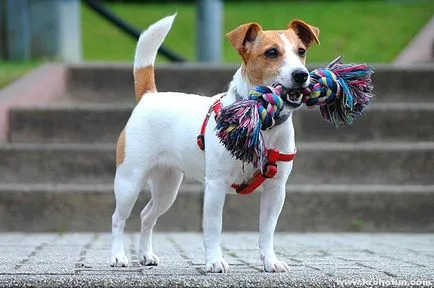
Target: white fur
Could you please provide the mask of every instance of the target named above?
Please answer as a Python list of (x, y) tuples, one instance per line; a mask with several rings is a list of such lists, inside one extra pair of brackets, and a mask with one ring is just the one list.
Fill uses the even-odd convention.
[(176, 16), (176, 14), (169, 16), (165, 17), (148, 27), (140, 36), (137, 45), (135, 55), (134, 64), (134, 68), (139, 68), (149, 66), (154, 64), (158, 49), (161, 45), (170, 30), (171, 27)]
[[(240, 67), (236, 72), (233, 77), (233, 81), (230, 83), (229, 88), (228, 90), (233, 93), (239, 93), (243, 98), (247, 98), (249, 91), (255, 86), (251, 84), (249, 79), (244, 76), (242, 72), (242, 67)], [(228, 103), (223, 103), (226, 104), (230, 104), (232, 100), (231, 98), (229, 102), (228, 100)]]
[[(293, 79), (292, 74), (295, 70), (302, 70), (308, 73), (307, 69), (301, 61), (299, 57), (294, 53), (294, 45), (290, 42), (288, 38), (284, 33), (280, 33), (279, 36), (282, 40), (284, 44), (285, 50), (285, 55), (284, 64), (281, 69), (280, 75), (277, 82), (282, 83), (291, 83), (291, 85), (296, 85)], [(309, 77), (303, 86), (306, 87), (309, 82)]]
[[(222, 214), (226, 193), (234, 191), (229, 187), (233, 183), (241, 183), (251, 177), (256, 170), (249, 164), (243, 170), (241, 162), (232, 158), (227, 150), (221, 144), (214, 131), (216, 124), (212, 115), (207, 127), (205, 138), (206, 149), (203, 153), (195, 142), (203, 120), (210, 106), (218, 96), (212, 97), (204, 97), (196, 95), (171, 92), (165, 93), (147, 93), (136, 106), (125, 128), (125, 159), (117, 168), (114, 185), (116, 202), (116, 208), (112, 218), (112, 231), (113, 235), (111, 265), (116, 266), (128, 265), (123, 238), (125, 222), (128, 217), (140, 191), (146, 181), (150, 181), (152, 198), (141, 213), (141, 236), (139, 248), (139, 262), (144, 265), (156, 265), (159, 261), (152, 248), (152, 230), (157, 218), (169, 208), (175, 199), (184, 174), (205, 183), (203, 223), (206, 265), (206, 272), (227, 272), (230, 266), (223, 258), (221, 246)], [(285, 199), (285, 185), (292, 168), (292, 162), (278, 162), (278, 174), (264, 183), (260, 206), (260, 225), (259, 244), (261, 258), (266, 272), (288, 272), (288, 266), (277, 259), (273, 245), (273, 236), (277, 221)], [(174, 15), (158, 21), (142, 34), (138, 43), (135, 67), (141, 67), (153, 63), (158, 47), (166, 35), (173, 21)], [(278, 148), (283, 154), (295, 151), (294, 130), (291, 117), (283, 124), (263, 133), (267, 147)], [(242, 97), (247, 97), (247, 93), (252, 86), (242, 73), (240, 68), (236, 73), (222, 102), (227, 105), (235, 101), (235, 93), (239, 93)]]

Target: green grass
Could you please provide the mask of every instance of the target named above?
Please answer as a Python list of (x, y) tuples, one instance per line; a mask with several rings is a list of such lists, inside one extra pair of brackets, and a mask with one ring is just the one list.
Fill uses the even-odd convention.
[[(324, 2), (275, 3), (267, 1), (247, 3), (225, 3), (224, 20), (224, 32), (227, 32), (241, 24), (253, 21), (259, 22), (266, 29), (281, 29), (286, 27), (288, 22), (294, 18), (300, 18), (320, 28), (320, 34), (321, 46), (313, 47), (309, 53), (308, 62), (327, 62), (342, 54), (347, 62), (354, 61), (358, 62), (385, 63), (391, 62), (431, 17), (434, 10), (434, 1), (416, 1), (415, 3), (403, 1), (372, 2), (368, 1)], [(195, 6), (191, 4), (112, 4), (108, 6), (118, 15), (137, 27), (144, 28), (162, 17), (178, 11), (177, 19), (165, 42), (166, 46), (176, 51), (190, 60), (195, 60)], [(132, 61), (133, 57), (135, 41), (122, 33), (89, 10), (85, 5), (82, 9), (83, 47), (85, 60), (107, 60)], [(224, 62), (239, 62), (238, 55), (225, 39), (224, 44)]]
[(351, 231), (358, 232), (362, 231), (365, 225), (365, 221), (363, 219), (359, 218), (355, 218), (350, 225), (349, 230)]
[(17, 79), (26, 73), (33, 68), (36, 67), (37, 63), (35, 62), (18, 63), (18, 62), (14, 63), (10, 62), (0, 62), (0, 89), (10, 83)]
[[(284, 29), (292, 18), (300, 18), (321, 29), (320, 37), (321, 45), (313, 48), (308, 53), (308, 62), (326, 63), (338, 55), (344, 55), (344, 61), (349, 62), (390, 63), (431, 17), (434, 10), (434, 1), (424, 0), (412, 2), (408, 1), (378, 1), (310, 2), (288, 3), (265, 1), (261, 2), (225, 3), (223, 34), (243, 23), (254, 21), (258, 22), (266, 29)], [(160, 18), (178, 11), (176, 21), (164, 44), (191, 61), (195, 61), (195, 8), (194, 4), (108, 4), (110, 8), (118, 15), (135, 26), (143, 29)], [(82, 27), (84, 60), (132, 61), (135, 47), (135, 40), (124, 34), (83, 5), (82, 10)], [(13, 81), (37, 65), (37, 62), (21, 64), (0, 62), (0, 88)], [(224, 62), (239, 63), (239, 57), (229, 43), (224, 39)]]

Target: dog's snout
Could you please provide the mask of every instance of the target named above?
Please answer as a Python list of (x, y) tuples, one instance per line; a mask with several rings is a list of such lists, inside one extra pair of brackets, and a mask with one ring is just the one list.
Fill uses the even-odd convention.
[(292, 76), (294, 80), (297, 84), (304, 84), (307, 80), (309, 75), (308, 74), (305, 70), (297, 69), (299, 70), (295, 70), (292, 74)]

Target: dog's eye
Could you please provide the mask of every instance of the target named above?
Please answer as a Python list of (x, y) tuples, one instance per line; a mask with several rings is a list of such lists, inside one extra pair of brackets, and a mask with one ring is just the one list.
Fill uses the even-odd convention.
[(306, 50), (303, 48), (299, 48), (298, 50), (298, 54), (300, 57), (304, 57), (306, 53)]
[(277, 57), (279, 53), (277, 49), (275, 48), (271, 48), (269, 49), (264, 52), (264, 56), (268, 58), (275, 58)]

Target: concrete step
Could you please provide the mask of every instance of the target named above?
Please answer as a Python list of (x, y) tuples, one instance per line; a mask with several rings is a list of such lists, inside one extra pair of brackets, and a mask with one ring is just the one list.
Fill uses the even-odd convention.
[[(278, 231), (295, 231), (310, 232), (329, 231), (404, 232), (434, 232), (434, 185), (425, 186), (417, 185), (289, 185), (287, 189), (287, 198), (278, 225)], [(1, 184), (0, 192), (0, 231), (11, 231), (44, 232), (86, 231), (99, 232), (110, 231), (111, 215), (114, 209), (114, 198), (112, 185), (85, 185), (19, 184)], [(203, 194), (201, 185), (188, 185), (184, 184), (172, 208), (157, 221), (157, 231), (200, 231)], [(260, 193), (255, 193), (249, 196), (228, 195), (225, 205), (224, 216), (224, 231), (256, 231), (258, 227), (259, 203)], [(127, 231), (136, 231), (140, 228), (139, 212), (150, 198), (147, 190), (141, 193), (130, 218), (127, 222)]]
[[(357, 143), (310, 142), (298, 144), (298, 152), (294, 170), (291, 176), (291, 184), (393, 184), (398, 185), (403, 184), (434, 184), (434, 142), (363, 142)], [(2, 162), (0, 166), (0, 182), (7, 183), (74, 183), (99, 184), (112, 182), (115, 172), (115, 161), (114, 144), (31, 144), (5, 144), (0, 146), (0, 158)]]
[[(78, 101), (110, 103), (115, 102), (131, 102), (134, 98), (133, 77), (131, 64), (109, 64), (82, 63), (68, 66), (67, 81), (67, 92), (70, 97)], [(375, 97), (375, 102), (432, 102), (432, 84), (434, 80), (434, 69), (432, 65), (403, 66), (379, 65), (372, 65), (374, 72), (373, 76)], [(157, 65), (156, 76), (156, 81), (159, 91), (177, 91), (189, 93), (197, 93), (205, 95), (213, 95), (225, 91), (234, 73), (238, 66), (228, 65), (221, 65), (211, 66), (207, 64), (188, 64)], [(317, 67), (310, 65), (310, 70)]]
[[(129, 104), (76, 104), (74, 105), (54, 105), (38, 107), (16, 107), (11, 110), (9, 116), (9, 138), (11, 142), (58, 143), (74, 142), (79, 143), (110, 142), (114, 143), (117, 139), (119, 134), (129, 117), (133, 106)], [(357, 118), (354, 124), (348, 127), (341, 127), (337, 129), (322, 119), (318, 111), (302, 110), (295, 112), (294, 119), (297, 141), (336, 141), (340, 142), (353, 141), (434, 141), (433, 125), (434, 121), (434, 102), (432, 103), (393, 103), (373, 104), (367, 111), (365, 116)]]

